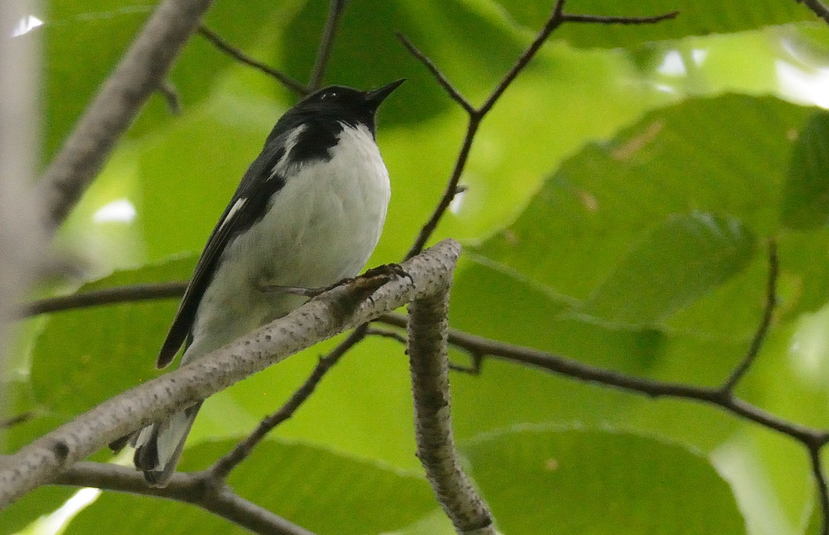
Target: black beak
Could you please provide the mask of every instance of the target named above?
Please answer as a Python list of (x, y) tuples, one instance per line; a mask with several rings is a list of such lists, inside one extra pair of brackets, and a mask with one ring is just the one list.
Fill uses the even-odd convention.
[(399, 86), (407, 79), (400, 79), (382, 87), (365, 93), (365, 98), (367, 106), (374, 110)]

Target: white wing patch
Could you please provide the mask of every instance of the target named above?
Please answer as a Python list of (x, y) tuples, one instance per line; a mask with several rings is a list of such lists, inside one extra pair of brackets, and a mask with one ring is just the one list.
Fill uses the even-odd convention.
[(246, 204), (247, 198), (242, 197), (242, 198), (237, 199), (229, 211), (227, 215), (220, 225), (219, 230), (221, 230), (232, 218), (235, 214), (237, 212)]
[(277, 163), (275, 164), (266, 180), (270, 180), (279, 175), (283, 176), (287, 176), (290, 174), (288, 170), (291, 152), (296, 145), (299, 137), (306, 129), (306, 125), (302, 124), (293, 129), (287, 137), (285, 144), (285, 149), (284, 153)]

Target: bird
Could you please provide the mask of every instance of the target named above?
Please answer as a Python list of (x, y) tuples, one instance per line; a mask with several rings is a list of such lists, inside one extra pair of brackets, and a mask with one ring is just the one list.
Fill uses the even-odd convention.
[[(357, 275), (373, 252), (383, 228), (390, 196), (389, 176), (375, 139), (375, 113), (382, 102), (405, 80), (401, 79), (367, 92), (344, 86), (329, 86), (309, 94), (281, 116), (267, 138), (261, 152), (250, 165), (204, 247), (159, 354), (157, 364), (160, 369), (170, 364), (183, 345), (182, 366), (299, 307), (307, 298), (300, 289), (323, 288)], [(202, 401), (133, 433), (128, 440), (135, 448), (133, 461), (151, 487), (164, 487), (173, 474)]]

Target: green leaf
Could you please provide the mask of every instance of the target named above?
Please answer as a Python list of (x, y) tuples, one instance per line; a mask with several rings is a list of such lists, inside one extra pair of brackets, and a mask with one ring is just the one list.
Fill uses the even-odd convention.
[[(636, 125), (623, 131), (612, 142), (589, 145), (559, 168), (513, 225), (489, 239), (474, 251), (492, 265), (513, 273), (570, 302), (572, 307), (590, 299), (630, 256), (631, 243), (647, 244), (647, 239), (667, 218), (702, 212), (740, 221), (745, 235), (766, 236), (777, 231), (779, 201), (792, 142), (790, 132), (799, 128), (811, 110), (773, 99), (729, 95), (708, 99), (694, 99), (649, 114)], [(754, 327), (757, 307), (763, 297), (733, 300), (734, 292), (719, 293), (706, 305), (729, 311), (744, 322), (738, 325), (706, 325), (705, 335), (745, 337)], [(674, 283), (655, 291), (674, 292), (680, 301), (691, 295)], [(746, 260), (746, 247), (737, 248), (732, 271)], [(673, 321), (672, 328), (701, 327), (688, 319), (688, 323)], [(762, 278), (762, 263), (746, 276)], [(653, 258), (682, 267), (653, 250)], [(661, 264), (648, 268), (654, 273), (669, 267)], [(713, 288), (719, 280), (712, 278), (708, 284)]]
[(24, 529), (40, 517), (51, 513), (62, 503), (69, 499), (75, 491), (71, 488), (55, 487), (40, 487), (20, 498), (2, 512), (2, 525), (3, 533), (14, 534)]
[[(760, 0), (753, 2), (745, 2), (738, 0), (643, 0), (621, 3), (610, 0), (582, 0), (567, 2), (565, 9), (567, 13), (630, 17), (659, 15), (679, 10), (679, 16), (675, 19), (654, 24), (634, 25), (566, 24), (554, 34), (555, 38), (562, 38), (578, 46), (593, 47), (628, 47), (651, 41), (679, 38), (691, 35), (705, 35), (713, 33), (726, 33), (761, 28), (765, 26), (814, 19), (814, 15), (807, 9), (794, 2), (781, 2), (774, 0)], [(555, 2), (551, 0), (497, 0), (516, 22), (535, 31), (541, 27), (551, 12)]]
[[(229, 483), (238, 494), (320, 535), (360, 535), (397, 529), (412, 523), (434, 509), (435, 503), (431, 490), (423, 478), (320, 448), (307, 445), (266, 441), (258, 446), (250, 457), (232, 472)], [(70, 524), (66, 534), (119, 533), (211, 534), (248, 533), (242, 529), (193, 505), (125, 494), (105, 493)], [(203, 469), (234, 446), (236, 440), (202, 444), (183, 453), (182, 470)]]
[(619, 324), (658, 324), (676, 311), (722, 283), (745, 267), (754, 252), (754, 237), (738, 220), (701, 213), (670, 217), (633, 248), (610, 275), (585, 303), (584, 313)]
[(811, 117), (799, 134), (793, 150), (788, 177), (785, 185), (782, 206), (782, 219), (787, 226), (797, 229), (807, 229), (825, 225), (829, 222), (829, 112), (818, 112)]
[[(60, 418), (67, 419), (159, 373), (153, 368), (156, 354), (177, 308), (176, 300), (154, 300), (150, 301), (100, 306), (52, 314), (39, 336), (33, 349), (32, 384), (35, 401), (40, 409)], [(194, 260), (191, 256), (133, 270), (121, 271), (79, 288), (81, 292), (122, 285), (188, 279)]]
[(482, 437), (463, 446), (473, 477), (490, 505), (499, 529), (505, 533), (548, 534), (552, 529), (560, 535), (641, 534), (668, 533), (680, 535), (709, 534), (736, 535), (745, 533), (744, 523), (728, 485), (704, 458), (683, 447), (639, 435), (601, 430), (524, 428)]

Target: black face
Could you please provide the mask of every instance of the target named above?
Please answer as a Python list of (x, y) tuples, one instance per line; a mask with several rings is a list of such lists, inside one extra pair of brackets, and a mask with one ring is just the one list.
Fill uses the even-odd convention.
[(306, 97), (284, 115), (281, 122), (297, 124), (312, 120), (319, 120), (342, 121), (351, 125), (364, 124), (374, 131), (374, 116), (379, 105), (405, 80), (399, 80), (378, 89), (370, 91), (361, 91), (343, 86), (330, 86), (319, 90)]

